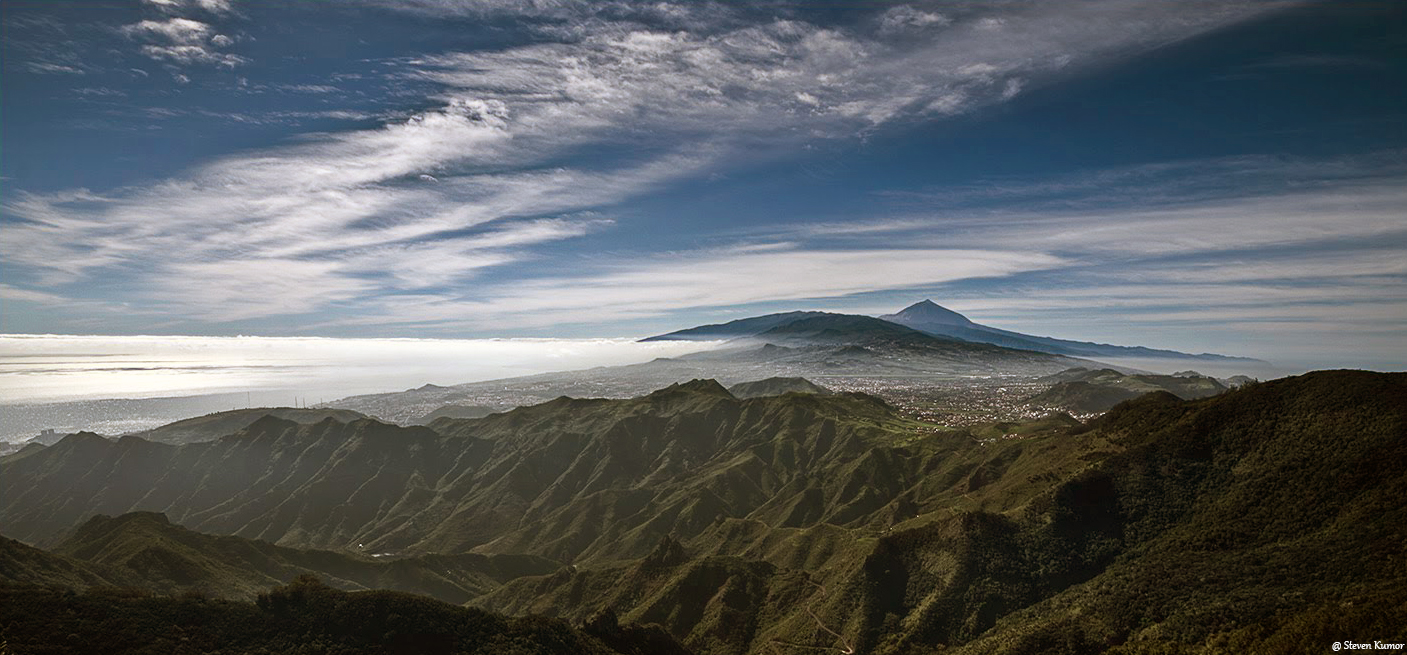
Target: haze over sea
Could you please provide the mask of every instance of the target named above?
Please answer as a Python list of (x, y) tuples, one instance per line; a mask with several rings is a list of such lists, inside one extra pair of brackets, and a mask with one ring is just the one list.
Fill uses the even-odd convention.
[(710, 344), (695, 342), (639, 342), (626, 338), (574, 339), (400, 339), (283, 337), (0, 335), (0, 440), (24, 440), (43, 428), (66, 430), (86, 429), (111, 434), (143, 429), (195, 414), (239, 407), (311, 404), (355, 394), (401, 390), (430, 383), (447, 385), (555, 371), (635, 363), (706, 349)]

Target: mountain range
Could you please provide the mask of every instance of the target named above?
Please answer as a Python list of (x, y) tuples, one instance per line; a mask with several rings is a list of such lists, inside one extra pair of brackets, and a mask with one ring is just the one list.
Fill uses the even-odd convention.
[[(266, 579), (306, 570), (352, 590), (391, 579), (423, 594), (444, 578), (498, 630), (527, 630), (524, 644), (557, 633), (563, 646), (522, 652), (643, 652), (639, 641), (616, 648), (597, 635), (630, 635), (701, 654), (768, 654), (830, 649), (859, 653), (1109, 653), (1316, 652), (1349, 634), (1403, 642), (1407, 590), (1407, 374), (1329, 371), (1258, 383), (1189, 401), (1160, 390), (1124, 402), (1087, 424), (1060, 415), (1029, 423), (951, 428), (915, 420), (873, 396), (800, 392), (741, 399), (715, 381), (698, 380), (624, 400), (561, 399), (475, 419), (440, 418), (425, 427), (400, 427), (366, 419), (305, 425), (268, 416), (215, 441), (174, 445), (82, 435), (0, 459), (0, 524), (7, 535), (54, 551), (0, 542), (1, 622), (13, 643), (38, 643), (46, 625), (26, 602), (61, 617), (79, 601), (32, 590), (24, 597), (7, 591), (27, 580), (81, 588), (114, 583), (170, 591), (183, 580), (212, 581), (216, 592), (243, 598)], [(271, 624), (300, 626), (349, 603), (374, 603), (402, 617), (443, 611), (391, 596), (360, 596), (303, 582), (256, 596), (257, 604), (229, 606), (241, 618), (293, 607), (306, 614), (267, 614)], [(512, 623), (494, 613), (559, 617), (553, 624)], [(108, 597), (126, 613), (148, 606)], [(380, 622), (391, 612), (354, 605)]]
[[(930, 300), (922, 300), (894, 314), (881, 315), (879, 319), (938, 337), (1057, 355), (1094, 358), (1169, 358), (1226, 362), (1265, 363), (1255, 359), (1206, 353), (1194, 354), (1137, 346), (1120, 346), (1029, 335), (978, 324), (959, 313), (943, 307)], [(741, 319), (719, 324), (704, 325), (647, 338), (643, 341), (736, 339), (750, 337), (766, 340), (794, 330), (810, 321), (834, 321), (835, 314), (811, 311), (795, 311)], [(875, 331), (883, 329), (870, 326)]]
[(691, 354), (637, 364), (552, 373), (443, 387), (428, 386), (401, 392), (348, 397), (327, 404), (402, 424), (412, 424), (449, 405), (478, 405), (500, 410), (542, 402), (558, 396), (626, 398), (690, 379), (715, 379), (725, 386), (772, 377), (800, 377), (826, 384), (847, 382), (848, 387), (882, 395), (897, 383), (926, 378), (968, 378), (1021, 377), (1032, 379), (1074, 367), (1097, 367), (1098, 362), (1066, 356), (935, 336), (875, 317), (819, 312), (792, 312), (726, 323), (722, 332), (709, 325), (685, 331), (685, 337), (662, 335), (653, 339), (693, 338), (727, 339), (726, 343)]
[[(1199, 366), (1264, 368), (1267, 363), (1248, 358), (1091, 343), (1026, 335), (980, 325), (927, 299), (896, 314), (879, 317), (812, 311), (792, 311), (694, 327), (651, 337), (641, 341), (711, 341), (697, 353), (638, 364), (551, 373), (445, 387), (430, 385), (401, 392), (363, 395), (340, 399), (328, 404), (400, 424), (425, 424), (440, 416), (471, 417), (541, 402), (558, 396), (626, 398), (690, 379), (714, 379), (726, 385), (771, 377), (801, 377), (842, 388), (876, 394), (915, 412), (930, 411), (935, 399), (922, 390), (924, 377), (934, 380), (928, 388), (987, 379), (1025, 379), (1029, 382), (1068, 369), (1113, 370), (1127, 374), (1147, 372), (1083, 358), (1116, 358), (1124, 363), (1156, 361), (1161, 366), (1183, 361)], [(971, 409), (973, 416), (988, 416), (1027, 399), (1008, 388), (1009, 398), (993, 399), (991, 406)], [(1113, 402), (1088, 403), (1072, 398), (1071, 411), (1086, 413), (1107, 409)], [(963, 412), (961, 399), (984, 395), (959, 392), (935, 404)], [(1103, 393), (1106, 400), (1120, 394)]]

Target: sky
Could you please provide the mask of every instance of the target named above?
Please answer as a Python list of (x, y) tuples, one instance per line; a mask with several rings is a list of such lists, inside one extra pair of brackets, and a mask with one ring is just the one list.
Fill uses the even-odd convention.
[(880, 2), (582, 2), (575, 0), (371, 0), (287, 3), (264, 0), (4, 1), (0, 63), (0, 334), (388, 337), (633, 337), (775, 311), (812, 309), (882, 315), (927, 297), (987, 325), (1064, 338), (1250, 356), (1307, 367), (1407, 368), (1407, 50), (1407, 10), (1401, 2), (1278, 2), (1266, 0), (1147, 0)]

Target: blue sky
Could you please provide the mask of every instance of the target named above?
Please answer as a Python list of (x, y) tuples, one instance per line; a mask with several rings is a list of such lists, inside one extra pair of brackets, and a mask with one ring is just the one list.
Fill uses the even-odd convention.
[(340, 336), (633, 336), (765, 312), (807, 308), (880, 314), (928, 297), (988, 324), (1037, 334), (1328, 365), (1401, 368), (1407, 360), (1407, 13), (1401, 4), (1130, 0), (872, 3), (435, 0), (288, 3), (244, 0), (4, 1), (0, 85), (0, 333)]

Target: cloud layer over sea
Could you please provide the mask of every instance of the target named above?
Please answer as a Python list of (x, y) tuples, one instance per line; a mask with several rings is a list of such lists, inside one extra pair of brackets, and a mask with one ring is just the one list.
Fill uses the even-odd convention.
[(362, 393), (396, 391), (429, 383), (447, 385), (555, 371), (635, 363), (707, 349), (710, 344), (674, 342), (641, 343), (625, 338), (579, 339), (394, 339), (245, 337), (0, 335), (0, 405), (108, 398), (140, 398), (252, 391), (288, 391), (285, 404), (293, 404), (295, 394), (311, 403)]

